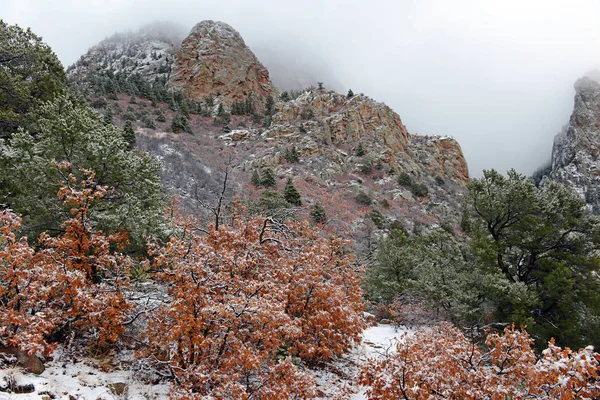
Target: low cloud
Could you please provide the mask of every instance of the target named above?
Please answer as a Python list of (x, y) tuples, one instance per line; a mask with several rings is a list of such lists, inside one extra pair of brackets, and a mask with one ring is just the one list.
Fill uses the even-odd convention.
[(449, 1), (323, 1), (309, 0), (301, 2), (251, 1), (210, 1), (202, 2), (137, 0), (125, 2), (116, 0), (68, 1), (0, 0), (4, 21), (30, 28), (50, 44), (67, 67), (91, 46), (117, 31), (135, 30), (144, 24), (158, 20), (170, 20), (190, 29), (195, 23), (205, 19), (223, 20), (239, 30), (246, 42), (280, 80), (279, 85), (303, 85), (320, 80), (328, 87), (343, 92), (350, 88), (357, 93), (362, 92), (389, 105), (398, 112), (411, 133), (452, 135), (461, 143), (473, 175), (480, 175), (482, 169), (496, 168), (502, 171), (512, 167), (529, 174), (549, 157), (554, 136), (568, 120), (573, 104), (573, 83), (587, 72), (600, 67), (600, 26), (597, 22), (600, 6), (596, 0), (475, 2), (465, 0)]

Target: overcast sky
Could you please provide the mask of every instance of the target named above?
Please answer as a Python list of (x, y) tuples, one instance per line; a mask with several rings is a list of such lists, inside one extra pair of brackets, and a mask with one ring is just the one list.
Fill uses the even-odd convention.
[(180, 23), (188, 29), (201, 20), (210, 19), (227, 22), (239, 31), (251, 48), (285, 50), (282, 58), (311, 69), (310, 76), (324, 75), (323, 81), (364, 93), (391, 106), (400, 116), (411, 133), (451, 135), (459, 141), (466, 156), (472, 176), (480, 175), (482, 169), (494, 168), (504, 171), (511, 167), (528, 174), (550, 157), (553, 137), (568, 120), (572, 110), (575, 80), (590, 70), (600, 68), (600, 0), (539, 1), (515, 0), (482, 1), (444, 0), (435, 1), (415, 0), (376, 1), (306, 0), (299, 1), (275, 0), (228, 1), (224, 0), (129, 0), (0, 0), (0, 17), (9, 23), (31, 28), (52, 47), (66, 67), (71, 64), (92, 45), (117, 31), (135, 30), (144, 24), (158, 20), (168, 20)]

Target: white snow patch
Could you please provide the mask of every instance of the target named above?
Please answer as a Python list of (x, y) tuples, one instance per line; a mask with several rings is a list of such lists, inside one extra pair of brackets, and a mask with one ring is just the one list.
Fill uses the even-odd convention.
[(356, 385), (355, 380), (360, 366), (370, 358), (378, 358), (395, 352), (398, 340), (404, 333), (411, 334), (412, 331), (404, 327), (396, 327), (392, 325), (384, 324), (380, 324), (376, 326), (368, 328), (363, 332), (361, 343), (354, 347), (352, 351), (331, 364), (326, 368), (321, 370), (313, 371), (317, 378), (317, 387), (325, 394), (319, 399), (327, 399), (332, 398), (336, 395), (346, 395), (350, 394), (349, 400), (366, 400), (365, 393), (365, 388)]
[[(88, 358), (74, 364), (69, 361), (62, 361), (62, 353), (59, 348), (53, 355), (54, 361), (46, 364), (46, 369), (41, 375), (37, 376), (27, 373), (18, 368), (0, 369), (0, 386), (5, 386), (8, 377), (12, 376), (18, 385), (33, 384), (35, 389), (32, 393), (24, 394), (12, 394), (0, 392), (0, 400), (44, 400), (50, 394), (61, 400), (75, 399), (80, 400), (119, 400), (123, 399), (134, 400), (163, 399), (167, 398), (171, 387), (168, 383), (156, 385), (142, 383), (141, 377), (131, 370), (115, 370), (111, 372), (105, 372), (94, 367)], [(115, 383), (125, 383), (127, 387), (127, 395), (117, 395), (112, 393), (108, 386)]]

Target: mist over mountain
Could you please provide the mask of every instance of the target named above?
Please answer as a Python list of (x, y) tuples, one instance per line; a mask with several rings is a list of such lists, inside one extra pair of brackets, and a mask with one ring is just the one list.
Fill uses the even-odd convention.
[[(2, 10), (6, 21), (33, 27), (53, 48), (67, 67), (91, 46), (113, 33), (126, 31), (156, 20), (175, 21), (185, 27), (186, 33), (200, 20), (211, 19), (226, 21), (239, 30), (247, 43), (271, 72), (275, 86), (286, 85), (286, 80), (279, 80), (279, 57), (270, 57), (268, 53), (284, 54), (288, 68), (295, 72), (283, 76), (298, 87), (309, 81), (322, 81), (326, 86), (341, 92), (351, 89), (357, 93), (367, 93), (400, 112), (409, 130), (423, 134), (448, 134), (460, 141), (475, 177), (486, 167), (504, 171), (511, 167), (530, 174), (551, 150), (553, 137), (567, 121), (572, 109), (573, 83), (586, 72), (599, 66), (600, 29), (595, 16), (600, 14), (600, 4), (590, 0), (545, 2), (535, 0), (524, 4), (516, 0), (474, 3), (464, 0), (453, 2), (381, 2), (309, 1), (296, 3), (263, 1), (249, 3), (244, 1), (202, 2), (190, 3), (174, 0), (166, 7), (158, 1), (67, 3), (49, 3), (32, 0), (28, 2), (9, 2)], [(262, 51), (266, 47), (286, 50)], [(302, 70), (300, 74), (295, 71), (295, 62)]]
[(318, 82), (323, 82), (326, 88), (342, 93), (348, 90), (349, 87), (340, 82), (335, 70), (329, 62), (313, 52), (309, 49), (299, 45), (290, 46), (288, 42), (280, 40), (270, 40), (268, 41), (258, 42), (252, 46), (258, 57), (269, 70), (274, 84), (282, 90), (301, 90), (311, 86), (316, 86)]

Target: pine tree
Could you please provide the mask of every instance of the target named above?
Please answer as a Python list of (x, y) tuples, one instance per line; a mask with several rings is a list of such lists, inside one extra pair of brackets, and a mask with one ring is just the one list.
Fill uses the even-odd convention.
[(123, 128), (123, 136), (126, 142), (128, 143), (127, 150), (131, 150), (135, 147), (136, 143), (136, 139), (132, 124), (132, 122), (128, 120), (125, 124)]
[(266, 100), (265, 107), (265, 116), (272, 116), (275, 112), (275, 103), (273, 97), (270, 95), (269, 95)]
[(318, 203), (316, 203), (313, 207), (311, 212), (311, 216), (315, 224), (321, 224), (325, 223), (327, 219), (325, 209)]
[(187, 103), (183, 102), (184, 103), (181, 103), (180, 111), (183, 116), (188, 119), (189, 119), (190, 115), (190, 111), (188, 106)]
[(222, 104), (219, 104), (217, 114), (219, 116), (223, 116), (225, 113), (224, 109)]
[(275, 174), (272, 168), (266, 168), (262, 171), (261, 184), (262, 186), (267, 187), (275, 187), (276, 185), (276, 179)]
[(349, 89), (347, 94), (347, 98), (350, 98), (354, 96), (354, 94), (352, 90), (350, 89)]
[(356, 151), (356, 156), (357, 156), (361, 157), (365, 155), (365, 151), (363, 147), (361, 142), (360, 141), (358, 147)]
[(130, 98), (130, 104), (137, 104), (137, 100), (135, 94), (133, 93)]
[(246, 100), (245, 103), (245, 114), (246, 114), (250, 115), (254, 113), (254, 107), (251, 94), (249, 95)]
[(65, 73), (60, 62), (49, 46), (28, 29), (24, 30), (16, 25), (8, 25), (0, 19), (0, 137), (8, 136), (20, 126), (27, 130), (36, 118), (35, 113), (31, 113), (41, 104), (52, 99), (58, 94), (64, 91)]
[(183, 115), (179, 113), (177, 113), (173, 118), (171, 124), (171, 130), (175, 133), (183, 131), (190, 133), (192, 133), (191, 127), (188, 119)]
[(299, 155), (295, 147), (296, 146), (292, 146), (291, 150), (286, 148), (285, 152), (284, 153), (284, 158), (287, 162), (294, 163), (300, 162), (299, 161)]
[[(106, 233), (128, 230), (132, 248), (140, 251), (145, 245), (144, 233), (159, 233), (162, 224), (160, 220), (163, 195), (159, 177), (160, 167), (159, 162), (147, 154), (127, 150), (131, 140), (126, 140), (124, 130), (114, 125), (105, 125), (103, 117), (73, 94), (67, 94), (39, 107), (37, 111), (44, 123), (40, 125), (35, 134), (24, 132), (3, 145), (9, 150), (0, 154), (0, 199), (13, 210), (23, 216), (23, 232), (34, 241), (43, 229), (55, 233), (60, 231), (59, 223), (63, 218), (65, 210), (58, 203), (56, 194), (60, 186), (56, 183), (65, 177), (57, 170), (56, 163), (68, 162), (71, 166), (69, 170), (80, 178), (85, 170), (96, 172), (99, 182), (115, 189), (90, 214), (94, 227)], [(24, 157), (32, 152), (37, 157)]]
[(294, 186), (291, 178), (289, 177), (288, 177), (284, 191), (284, 197), (287, 202), (292, 205), (299, 206), (303, 205), (302, 204), (301, 196), (300, 194)]
[(107, 107), (104, 116), (104, 123), (105, 125), (109, 125), (113, 124), (113, 113), (111, 108), (109, 107)]
[(281, 101), (286, 102), (290, 100), (289, 92), (285, 91), (281, 94), (280, 99)]
[(259, 174), (257, 170), (255, 169), (253, 172), (251, 179), (251, 183), (256, 187), (258, 188), (259, 187), (262, 185), (262, 182)]

